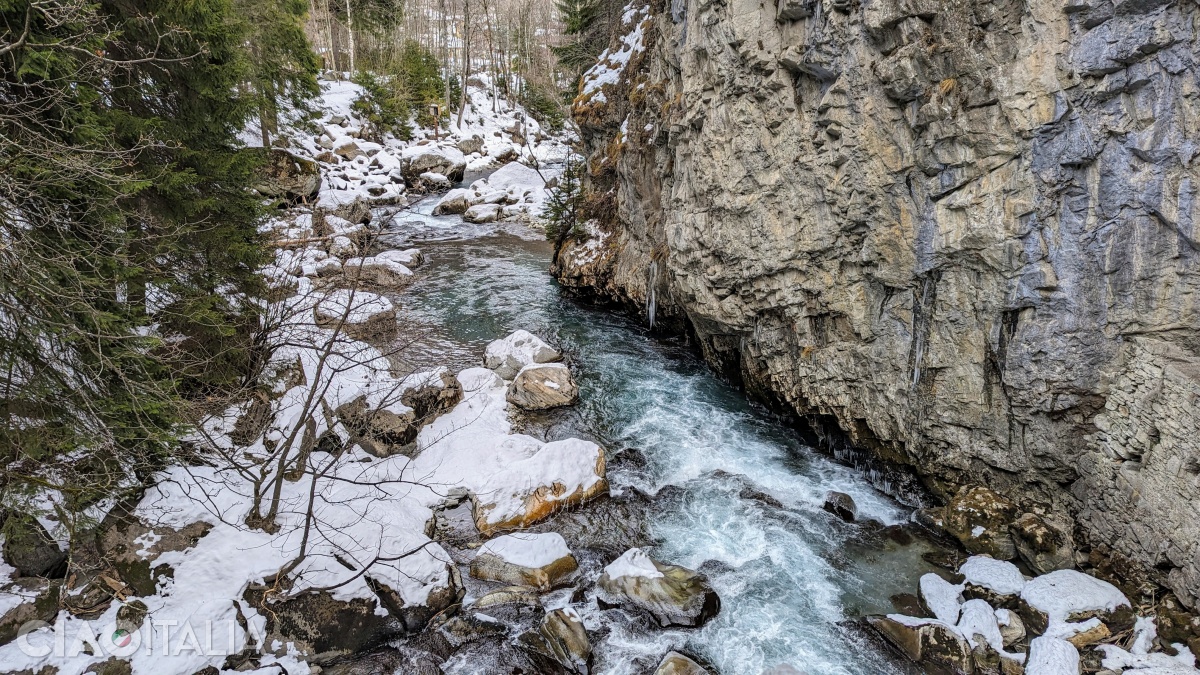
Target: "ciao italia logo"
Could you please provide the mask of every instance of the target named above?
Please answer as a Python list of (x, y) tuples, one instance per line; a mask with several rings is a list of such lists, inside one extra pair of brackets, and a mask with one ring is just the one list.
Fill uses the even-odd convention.
[(15, 641), (21, 652), (32, 658), (70, 658), (83, 655), (129, 657), (139, 654), (177, 656), (228, 656), (239, 653), (249, 644), (263, 645), (265, 637), (258, 622), (252, 621), (245, 624), (235, 620), (193, 622), (149, 619), (139, 626), (131, 626), (129, 622), (105, 623), (74, 619), (53, 624), (33, 620), (22, 625)]

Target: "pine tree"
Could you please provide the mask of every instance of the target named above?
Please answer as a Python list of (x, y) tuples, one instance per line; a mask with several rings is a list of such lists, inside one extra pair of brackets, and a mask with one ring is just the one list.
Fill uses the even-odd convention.
[[(311, 72), (295, 34), (277, 46), (296, 69), (252, 67), (248, 29), (229, 0), (67, 0), (52, 3), (12, 0), (0, 3), (0, 219), (0, 466), (0, 498), (36, 487), (54, 486), (76, 510), (166, 462), (191, 405), (245, 377), (260, 279), (256, 273), (267, 255), (256, 229), (264, 208), (249, 190), (260, 157), (239, 151), (238, 133), (262, 110), (264, 92), (301, 97)], [(258, 78), (273, 89), (244, 86)]]

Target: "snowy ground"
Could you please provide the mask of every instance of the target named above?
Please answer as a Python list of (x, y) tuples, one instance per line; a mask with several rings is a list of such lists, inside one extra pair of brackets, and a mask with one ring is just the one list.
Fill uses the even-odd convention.
[[(189, 675), (207, 667), (224, 668), (227, 657), (250, 646), (261, 673), (311, 673), (300, 646), (271, 638), (268, 617), (245, 596), (248, 588), (261, 587), (283, 599), (319, 589), (336, 601), (368, 600), (377, 615), (440, 610), (462, 590), (448, 553), (427, 535), (434, 510), (452, 494), (469, 494), (487, 526), (528, 520), (531, 504), (591, 496), (604, 486), (602, 450), (593, 443), (572, 439), (549, 443), (511, 432), (503, 380), (490, 370), (397, 372), (377, 336), (404, 330), (403, 314), (382, 293), (420, 273), (418, 250), (378, 251), (369, 217), (372, 207), (406, 204), (409, 194), (450, 188), (450, 175), (508, 165), (493, 180), (509, 201), (497, 218), (535, 222), (544, 199), (544, 177), (568, 148), (519, 109), (490, 98), (486, 80), (469, 88), (470, 105), (461, 128), (422, 131), (409, 143), (389, 137), (378, 143), (361, 138), (363, 126), (350, 109), (359, 87), (344, 81), (322, 82), (321, 114), (315, 129), (289, 132), (291, 153), (318, 162), (322, 183), (317, 203), (295, 208), (262, 227), (280, 246), (263, 274), (280, 298), (265, 309), (275, 348), (260, 401), (245, 401), (205, 420), (190, 436), (204, 462), (166, 470), (129, 516), (147, 531), (129, 544), (135, 559), (172, 573), (159, 576), (154, 594), (137, 597), (114, 579), (115, 600), (87, 620), (62, 610), (54, 623), (0, 646), (2, 669), (38, 671), (48, 665), (61, 675), (83, 674), (114, 655), (145, 675)], [(37, 596), (12, 584), (15, 569), (0, 565), (0, 617), (12, 615)], [(421, 397), (450, 400), (459, 387), (462, 400), (417, 420)], [(191, 546), (161, 547), (160, 542), (200, 523), (202, 535)], [(257, 415), (263, 420), (250, 439), (241, 428)], [(377, 431), (386, 439), (365, 450), (366, 434)], [(416, 435), (408, 446), (396, 438)]]

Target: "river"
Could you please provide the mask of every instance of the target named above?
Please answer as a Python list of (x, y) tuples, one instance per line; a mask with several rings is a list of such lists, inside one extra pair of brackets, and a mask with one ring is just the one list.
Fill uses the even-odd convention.
[[(389, 245), (420, 247), (428, 260), (414, 283), (399, 296), (408, 344), (403, 355), (413, 367), (449, 364), (458, 368), (479, 365), (485, 343), (523, 327), (561, 347), (580, 384), (583, 399), (576, 408), (529, 421), (529, 432), (549, 437), (575, 435), (593, 438), (608, 450), (613, 495), (647, 495), (650, 505), (640, 510), (652, 557), (706, 572), (722, 600), (721, 614), (702, 629), (663, 631), (611, 610), (602, 611), (579, 593), (573, 598), (592, 634), (596, 672), (620, 675), (649, 672), (666, 651), (679, 648), (704, 659), (726, 675), (754, 674), (783, 663), (813, 675), (917, 672), (892, 657), (850, 621), (865, 614), (894, 611), (889, 597), (916, 589), (919, 576), (932, 568), (921, 557), (934, 546), (897, 525), (907, 524), (912, 510), (873, 488), (864, 475), (801, 443), (797, 431), (712, 374), (682, 340), (658, 338), (634, 318), (589, 307), (563, 295), (549, 274), (550, 244), (517, 237), (498, 226), (465, 224), (457, 216), (431, 217), (432, 198), (396, 215), (387, 227)], [(859, 506), (859, 522), (847, 524), (820, 509), (829, 490), (848, 492)], [(479, 650), (446, 664), (447, 672), (496, 673), (499, 666)], [(586, 574), (595, 574), (605, 560), (583, 565)]]

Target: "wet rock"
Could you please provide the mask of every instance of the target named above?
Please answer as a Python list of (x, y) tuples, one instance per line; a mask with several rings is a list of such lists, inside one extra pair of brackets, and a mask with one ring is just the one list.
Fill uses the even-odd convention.
[(319, 675), (378, 675), (396, 673), (407, 675), (442, 675), (443, 671), (438, 664), (438, 659), (432, 655), (402, 651), (391, 647), (387, 647), (342, 658), (320, 667)]
[(590, 672), (592, 653), (592, 649), (581, 619), (575, 611), (569, 608), (555, 610), (546, 614), (538, 628), (521, 635), (519, 639), (522, 645), (534, 655), (554, 666), (560, 667), (570, 673), (585, 675)]
[(445, 563), (445, 574), (436, 579), (420, 580), (428, 586), (428, 594), (421, 602), (406, 602), (404, 594), (399, 589), (412, 584), (414, 580), (404, 571), (378, 566), (367, 574), (367, 582), (389, 614), (397, 619), (407, 633), (416, 633), (424, 629), (431, 619), (452, 610), (460, 605), (465, 593), (457, 566), (452, 563)]
[(495, 372), (503, 379), (512, 380), (523, 367), (532, 364), (543, 364), (558, 361), (562, 355), (540, 338), (524, 330), (517, 330), (505, 338), (489, 343), (485, 350), (484, 365)]
[(1064, 529), (1049, 522), (1040, 516), (1030, 513), (1025, 513), (1015, 520), (1009, 528), (1018, 553), (1023, 561), (1038, 575), (1061, 569), (1071, 569), (1075, 566), (1074, 551), (1070, 537)]
[(973, 661), (971, 648), (967, 641), (950, 626), (937, 621), (903, 618), (898, 615), (867, 617), (868, 624), (910, 659), (919, 664), (931, 664), (947, 668), (952, 672), (967, 673), (973, 672)]
[(63, 550), (37, 519), (30, 516), (11, 514), (3, 523), (3, 561), (16, 569), (20, 575), (30, 577), (62, 578), (65, 574), (67, 565), (67, 552)]
[(514, 586), (499, 589), (489, 592), (481, 597), (472, 605), (471, 609), (507, 622), (518, 622), (534, 617), (540, 617), (545, 613), (537, 592), (530, 587), (522, 586)]
[(529, 586), (542, 591), (548, 591), (563, 584), (578, 570), (578, 564), (562, 536), (556, 533), (517, 533), (500, 536), (485, 543), (479, 550), (470, 567), (471, 576), (482, 580), (495, 581), (515, 586)]
[(559, 363), (547, 363), (545, 364), (531, 364), (522, 368), (509, 386), (506, 398), (511, 403), (526, 410), (543, 410), (575, 404), (579, 397), (579, 389), (566, 365)]
[(823, 506), (824, 510), (837, 516), (847, 522), (855, 522), (857, 515), (857, 506), (850, 495), (842, 492), (831, 491), (826, 494)]
[(654, 672), (654, 675), (711, 675), (710, 671), (705, 668), (690, 658), (678, 652), (672, 651), (667, 654), (660, 663)]
[(652, 560), (642, 550), (633, 548), (607, 566), (597, 582), (597, 599), (606, 605), (627, 607), (647, 612), (662, 626), (701, 626), (720, 612), (720, 599), (704, 575), (680, 566), (665, 564)]
[[(296, 202), (305, 202), (314, 200), (318, 194), (321, 183), (320, 169), (316, 162), (296, 156), (285, 150), (277, 149), (269, 149), (266, 154), (259, 180), (253, 185), (254, 189), (264, 196)], [(260, 148), (251, 152), (263, 152)]]
[(1000, 560), (1010, 560), (1016, 556), (1016, 548), (1008, 529), (1016, 514), (1016, 506), (1007, 499), (984, 487), (964, 487), (946, 504), (944, 522), (946, 531), (960, 541), (968, 551), (978, 554), (985, 554)]
[(437, 629), (446, 638), (450, 645), (456, 649), (470, 642), (492, 638), (501, 638), (508, 634), (508, 626), (498, 618), (482, 616), (475, 613), (461, 613), (451, 617), (441, 624)]
[(643, 495), (628, 492), (620, 496), (602, 495), (583, 508), (559, 514), (550, 520), (535, 527), (539, 531), (554, 531), (560, 533), (574, 549), (594, 552), (609, 560), (617, 558), (632, 546), (639, 547), (652, 545), (652, 540), (646, 528), (647, 511), (650, 507), (650, 500)]

